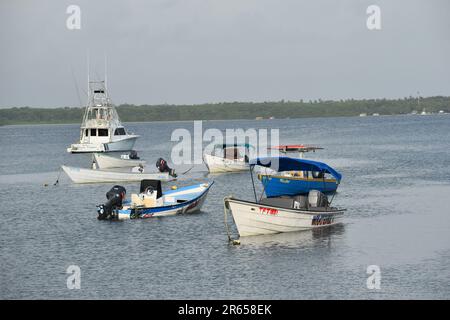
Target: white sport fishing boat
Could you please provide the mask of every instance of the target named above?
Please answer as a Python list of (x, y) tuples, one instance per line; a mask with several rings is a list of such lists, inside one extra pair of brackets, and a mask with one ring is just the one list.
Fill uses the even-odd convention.
[(79, 142), (71, 145), (66, 151), (73, 153), (103, 152), (120, 151), (128, 151), (133, 149), (136, 139), (140, 136), (127, 133), (119, 118), (117, 112), (108, 95), (105, 81), (88, 81), (89, 86), (88, 100), (80, 130), (80, 138)]
[[(317, 190), (311, 190), (308, 195), (286, 196), (280, 196), (268, 198), (257, 198), (254, 183), (253, 185), (255, 197), (255, 201), (250, 201), (237, 199), (231, 196), (224, 199), (225, 222), (227, 219), (227, 213), (231, 212), (240, 237), (259, 235), (298, 231), (319, 228), (336, 224), (341, 222), (345, 209), (333, 208), (326, 195)], [(284, 157), (269, 157), (265, 158), (257, 158), (249, 162), (251, 172), (256, 165), (272, 168), (277, 171), (300, 170), (304, 169), (300, 159)], [(228, 238), (231, 240), (230, 233)]]

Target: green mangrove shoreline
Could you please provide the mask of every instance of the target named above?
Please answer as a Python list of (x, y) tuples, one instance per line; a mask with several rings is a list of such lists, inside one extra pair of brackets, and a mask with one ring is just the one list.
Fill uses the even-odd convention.
[[(122, 122), (130, 122), (173, 121), (204, 120), (231, 120), (242, 119), (295, 118), (358, 116), (364, 114), (395, 115), (426, 111), (427, 113), (450, 112), (450, 97), (440, 96), (421, 98), (418, 103), (417, 98), (411, 97), (400, 99), (367, 99), (357, 100), (353, 99), (334, 101), (315, 100), (306, 102), (302, 101), (252, 102), (233, 102), (191, 105), (139, 105), (123, 104), (116, 107)], [(73, 124), (81, 122), (84, 108), (76, 107), (46, 108), (22, 107), (0, 109), (0, 125), (58, 124)]]

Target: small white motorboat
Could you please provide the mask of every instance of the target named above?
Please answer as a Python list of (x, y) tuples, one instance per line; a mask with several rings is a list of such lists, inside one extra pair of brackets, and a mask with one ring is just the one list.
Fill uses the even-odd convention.
[(212, 154), (208, 154), (204, 153), (203, 158), (204, 162), (208, 169), (209, 173), (216, 173), (233, 172), (244, 171), (249, 169), (248, 160), (249, 162), (249, 155), (250, 148), (254, 148), (248, 144), (219, 144), (214, 147)]
[(125, 171), (102, 170), (98, 169), (92, 169), (72, 167), (63, 165), (62, 168), (72, 181), (79, 184), (84, 183), (98, 183), (109, 182), (124, 181), (129, 182), (140, 181), (144, 179), (162, 180), (167, 181), (170, 177), (168, 172), (148, 173), (145, 172), (142, 167), (135, 167)]
[(98, 220), (120, 220), (157, 217), (174, 215), (178, 214), (191, 213), (200, 210), (206, 198), (208, 192), (214, 182), (198, 184), (170, 190), (162, 192), (161, 187), (161, 182), (158, 180), (141, 180), (140, 194), (132, 194), (130, 200), (125, 200), (126, 191), (124, 187), (120, 186), (114, 186), (106, 195), (108, 201), (104, 204), (97, 206)]
[[(282, 196), (267, 198), (257, 198), (254, 184), (255, 201), (249, 201), (237, 199), (233, 197), (226, 197), (224, 201), (225, 221), (227, 221), (227, 213), (231, 212), (240, 237), (298, 231), (312, 229), (336, 224), (340, 222), (345, 210), (332, 207), (326, 195), (317, 190), (311, 190), (308, 195), (286, 196)], [(270, 167), (274, 170), (280, 170), (284, 171), (293, 170), (300, 170), (295, 163), (301, 159), (282, 157), (268, 157), (251, 160), (249, 164), (252, 170), (255, 165)]]
[(114, 157), (109, 155), (98, 153), (94, 153), (94, 160), (96, 164), (99, 169), (122, 168), (130, 167), (145, 166), (146, 161), (139, 159), (134, 156), (126, 155), (121, 155), (121, 158)]

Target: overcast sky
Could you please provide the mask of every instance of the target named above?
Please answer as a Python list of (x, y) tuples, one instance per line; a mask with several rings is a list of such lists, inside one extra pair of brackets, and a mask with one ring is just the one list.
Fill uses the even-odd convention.
[[(254, 101), (400, 97), (416, 95), (419, 90), (422, 96), (450, 95), (450, 0), (372, 0), (309, 0), (136, 0), (132, 1), (110, 0), (95, 1), (63, 0), (0, 0), (0, 35), (1, 43), (0, 76), (0, 107), (24, 106), (49, 107), (80, 105), (76, 88), (77, 84), (84, 105), (87, 78), (86, 57), (89, 50), (91, 63), (91, 77), (103, 77), (104, 54), (108, 61), (108, 81), (110, 93), (115, 103), (152, 104), (186, 104), (231, 101)], [(81, 8), (81, 30), (70, 30), (66, 27), (67, 7), (73, 3)], [(371, 3), (381, 7), (381, 30), (368, 30), (366, 9)]]

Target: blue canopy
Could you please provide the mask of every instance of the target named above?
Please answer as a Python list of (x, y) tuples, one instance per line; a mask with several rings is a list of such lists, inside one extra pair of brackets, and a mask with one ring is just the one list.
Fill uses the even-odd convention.
[(311, 171), (328, 173), (332, 175), (339, 183), (342, 177), (342, 175), (324, 163), (315, 161), (296, 158), (284, 157), (263, 157), (250, 160), (249, 164), (252, 168), (256, 165), (267, 167), (279, 172), (282, 171)]

